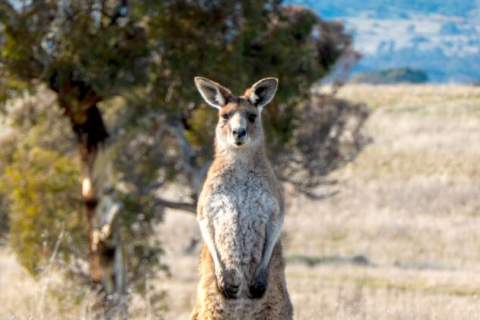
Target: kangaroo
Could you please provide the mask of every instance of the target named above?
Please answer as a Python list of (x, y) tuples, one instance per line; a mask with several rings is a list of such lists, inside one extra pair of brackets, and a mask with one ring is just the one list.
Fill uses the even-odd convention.
[(265, 153), (264, 133), (261, 121), (261, 111), (274, 97), (278, 83), (277, 78), (266, 78), (257, 82), (241, 96), (234, 96), (230, 90), (206, 78), (196, 77), (195, 83), (204, 100), (219, 111), (219, 120), (216, 128), (214, 160), (209, 170), (198, 201), (197, 218), (204, 243), (199, 265), (200, 279), (197, 291), (196, 304), (190, 319), (292, 319), (293, 311), (286, 285), (284, 270), (285, 268), (279, 236), (284, 219), (284, 198), (282, 186), (277, 180)]

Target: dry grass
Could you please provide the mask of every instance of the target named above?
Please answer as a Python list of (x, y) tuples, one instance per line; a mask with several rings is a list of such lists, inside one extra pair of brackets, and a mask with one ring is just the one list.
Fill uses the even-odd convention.
[[(480, 220), (480, 88), (461, 86), (356, 86), (344, 87), (339, 96), (352, 100), (365, 102), (374, 109), (367, 126), (375, 140), (355, 162), (334, 174), (340, 182), (337, 195), (320, 202), (313, 202), (296, 195), (289, 197), (289, 210), (284, 227), (284, 240), (287, 262), (287, 280), (297, 319), (480, 319), (480, 306), (477, 298), (480, 294), (480, 234), (477, 230)], [(198, 248), (189, 254), (184, 252), (192, 237), (200, 237), (196, 222), (191, 215), (169, 211), (161, 230), (172, 274), (171, 278), (154, 280), (154, 286), (168, 292), (167, 302), (168, 310), (162, 315), (167, 319), (187, 319), (193, 305), (197, 279)], [(28, 318), (35, 309), (40, 284), (28, 277), (10, 257), (0, 252), (0, 314), (6, 318)], [(85, 306), (76, 307), (67, 317), (64, 308), (48, 298), (46, 314), (63, 318), (83, 318)], [(134, 299), (132, 309), (136, 319), (146, 318), (146, 306)]]

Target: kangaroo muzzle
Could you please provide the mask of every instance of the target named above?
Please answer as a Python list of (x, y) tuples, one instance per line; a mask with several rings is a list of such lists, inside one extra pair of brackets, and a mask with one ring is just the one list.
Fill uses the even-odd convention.
[(234, 138), (235, 144), (237, 145), (241, 145), (246, 142), (247, 133), (246, 129), (242, 128), (238, 128), (240, 129), (236, 129), (232, 130), (232, 135)]
[(234, 145), (239, 146), (240, 146), (246, 143), (248, 138), (247, 131), (247, 122), (245, 118), (241, 113), (237, 113), (233, 118), (231, 121), (231, 137), (232, 135)]

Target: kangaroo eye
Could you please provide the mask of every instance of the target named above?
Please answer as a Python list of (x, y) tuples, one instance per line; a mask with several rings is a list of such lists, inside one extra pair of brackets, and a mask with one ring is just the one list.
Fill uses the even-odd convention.
[(257, 116), (255, 114), (251, 114), (248, 116), (248, 120), (252, 123), (254, 123), (256, 119)]
[(229, 119), (229, 115), (227, 114), (223, 114), (222, 117), (223, 120), (227, 121)]

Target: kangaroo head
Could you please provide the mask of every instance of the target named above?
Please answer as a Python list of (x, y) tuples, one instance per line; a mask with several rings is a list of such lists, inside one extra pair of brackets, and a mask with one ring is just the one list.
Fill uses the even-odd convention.
[(219, 113), (219, 119), (216, 130), (216, 138), (218, 143), (225, 147), (238, 148), (243, 148), (256, 145), (263, 141), (263, 131), (261, 121), (261, 112), (264, 106), (268, 104), (273, 98), (277, 89), (278, 81), (276, 78), (266, 78), (257, 82), (241, 96), (234, 96), (230, 90), (213, 81), (200, 77), (195, 77), (195, 83), (201, 95), (208, 104), (218, 109)]

